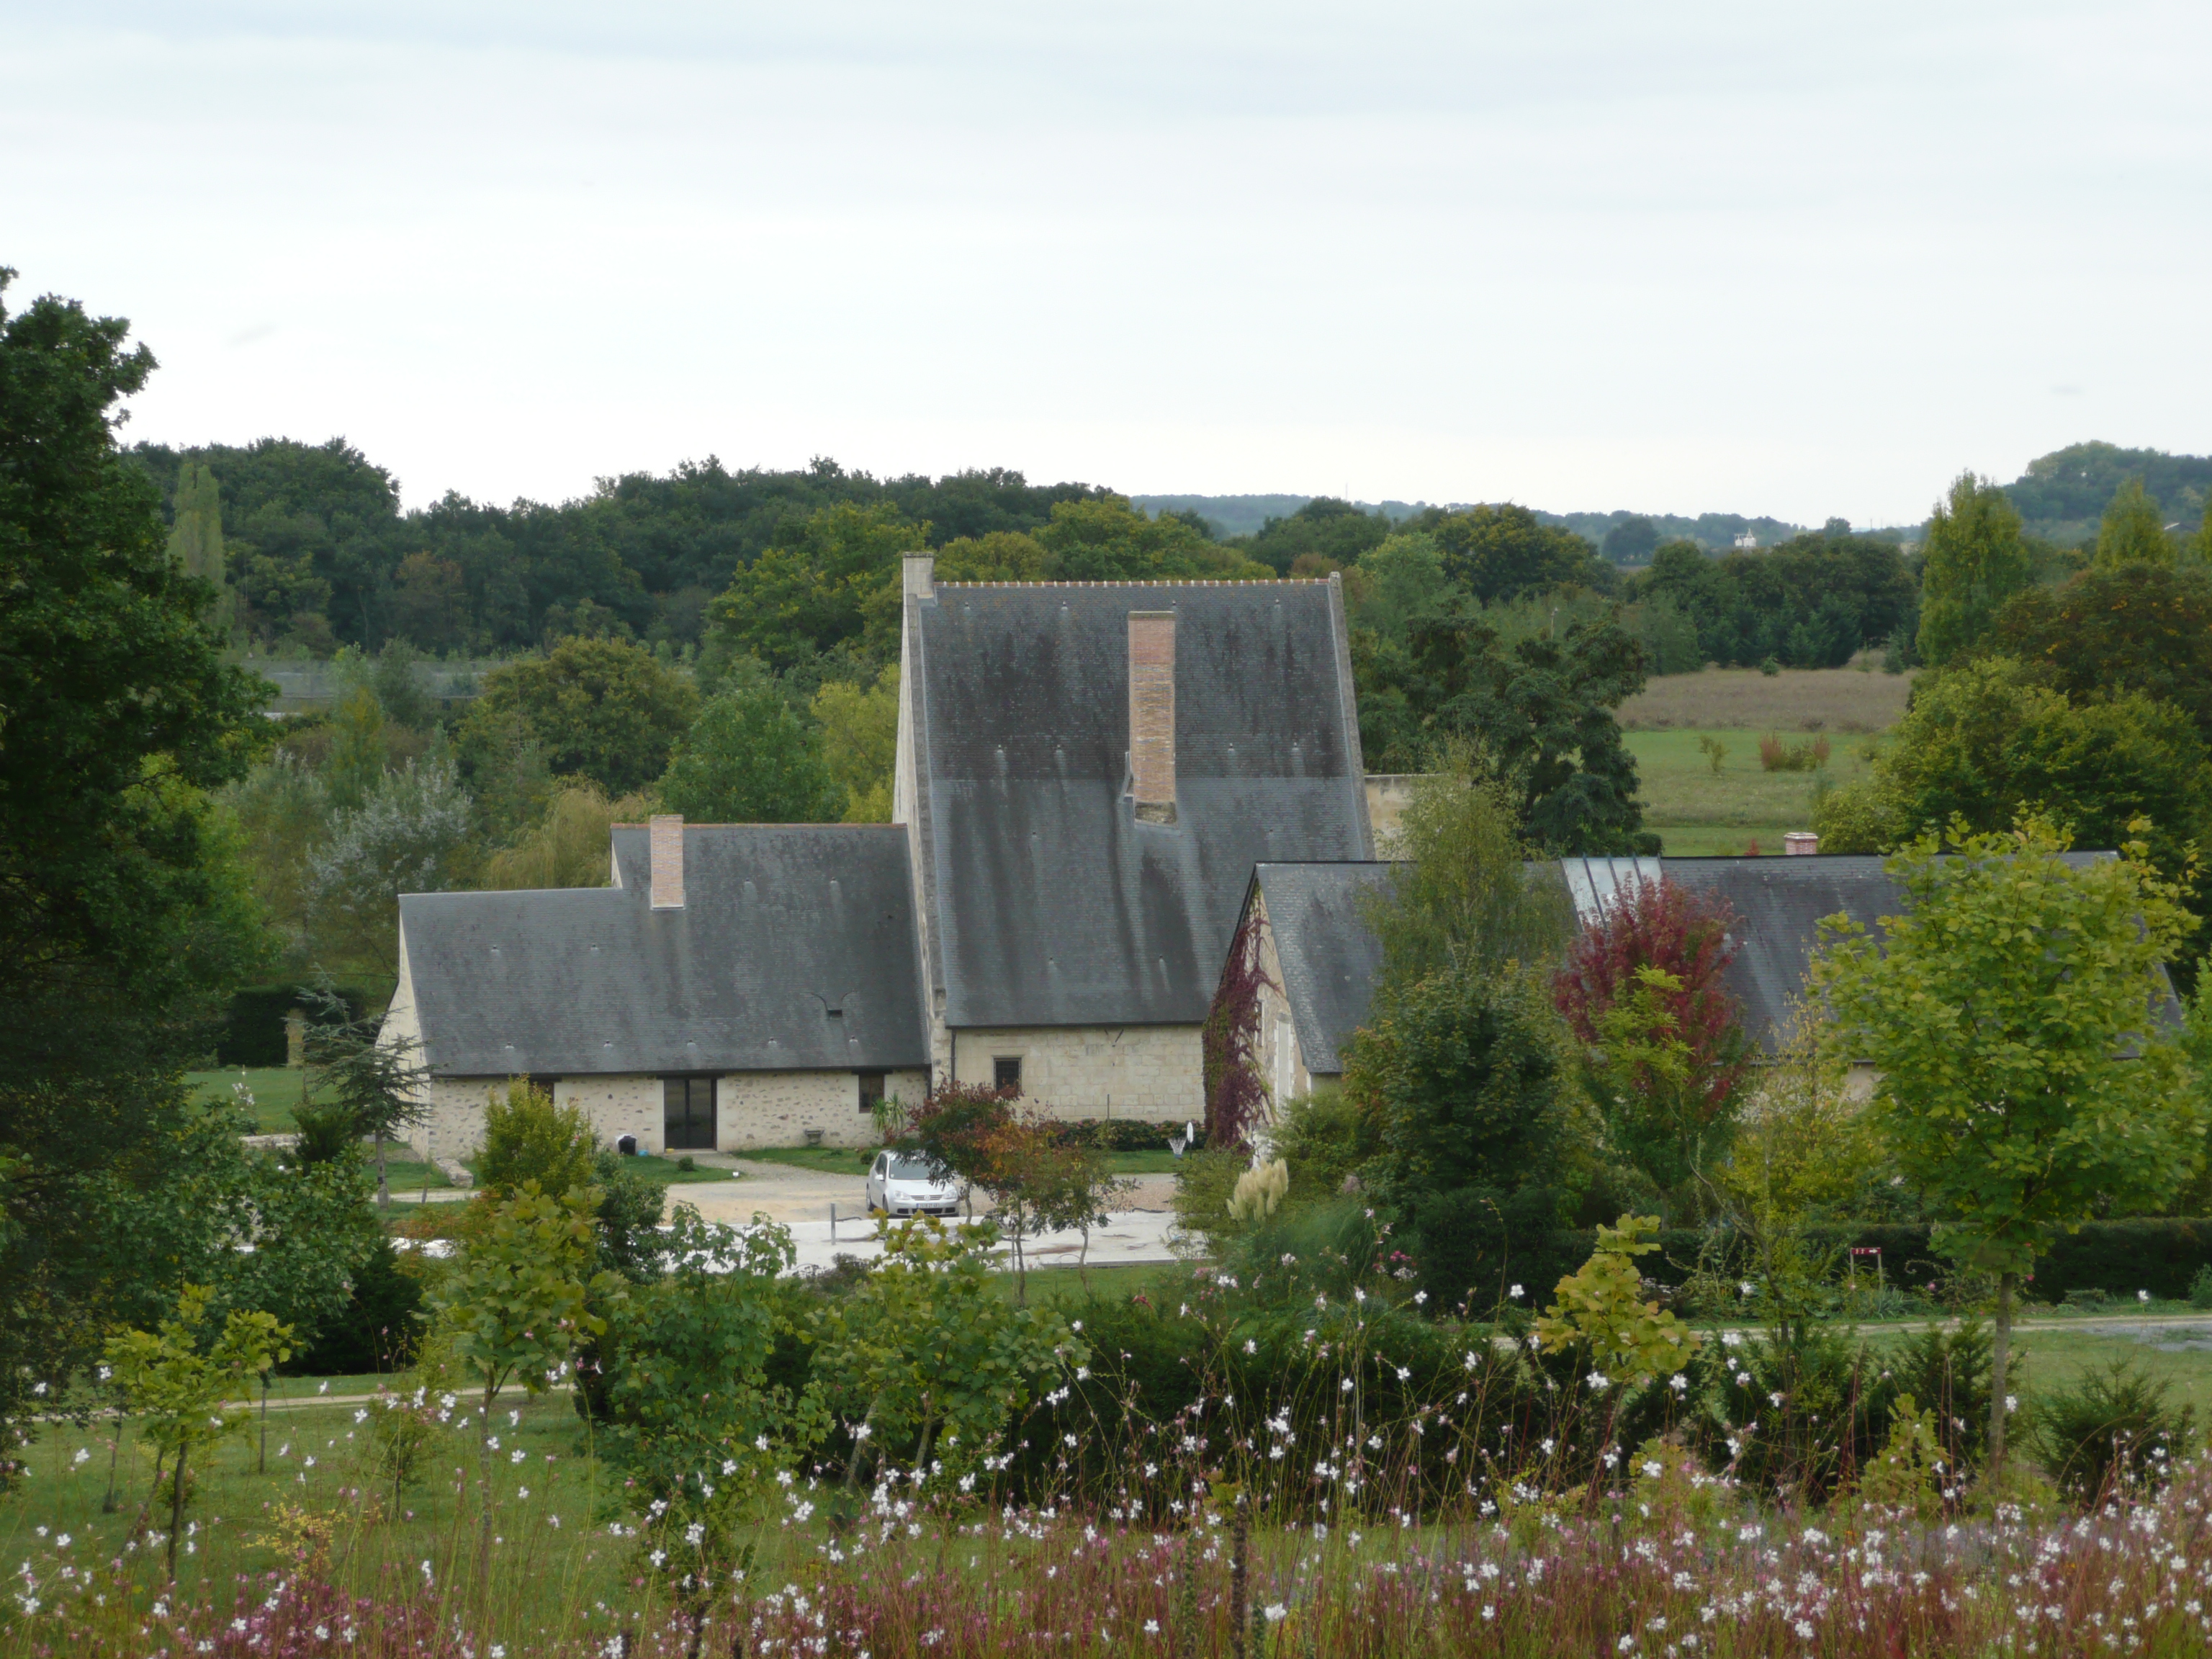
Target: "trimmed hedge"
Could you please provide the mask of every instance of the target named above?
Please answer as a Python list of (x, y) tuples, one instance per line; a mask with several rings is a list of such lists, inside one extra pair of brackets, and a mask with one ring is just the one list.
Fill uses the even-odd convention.
[[(285, 1018), (294, 1009), (302, 1006), (302, 994), (311, 988), (295, 983), (281, 983), (246, 988), (234, 995), (216, 1044), (216, 1059), (219, 1066), (258, 1068), (284, 1066), (289, 1060)], [(366, 1005), (366, 994), (356, 988), (340, 987), (337, 993), (345, 1002), (351, 1016), (357, 1018)]]
[[(2028, 1299), (2056, 1304), (2073, 1291), (2103, 1290), (2126, 1302), (2144, 1289), (2160, 1299), (2185, 1300), (2197, 1273), (2212, 1263), (2212, 1218), (2142, 1218), (2086, 1224), (2077, 1234), (2057, 1233), (2022, 1291)], [(1854, 1229), (1817, 1230), (1816, 1245), (1837, 1252), (1850, 1247), (1880, 1249), (1883, 1278), (1893, 1287), (1920, 1292), (1955, 1268), (1933, 1249), (1926, 1225), (1872, 1225)], [(1510, 1279), (1524, 1285), (1531, 1302), (1547, 1301), (1558, 1279), (1577, 1269), (1596, 1245), (1595, 1231), (1565, 1231), (1517, 1241), (1505, 1256)], [(1664, 1285), (1680, 1285), (1694, 1269), (1711, 1236), (1695, 1230), (1667, 1230), (1659, 1236), (1660, 1250), (1643, 1261), (1644, 1276)], [(1732, 1276), (1747, 1272), (1742, 1236), (1727, 1236), (1717, 1267)]]
[(1054, 1138), (1059, 1144), (1085, 1146), (1107, 1152), (1166, 1150), (1170, 1134), (1177, 1132), (1182, 1126), (1154, 1123), (1139, 1120), (1117, 1119), (1076, 1121), (1053, 1125)]

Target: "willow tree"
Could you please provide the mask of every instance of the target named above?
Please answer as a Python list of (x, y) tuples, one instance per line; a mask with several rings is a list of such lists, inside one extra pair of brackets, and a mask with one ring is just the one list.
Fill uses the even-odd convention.
[(2176, 887), (2158, 876), (2139, 840), (2106, 859), (2064, 859), (2065, 838), (2033, 820), (2013, 832), (1973, 835), (1954, 826), (1947, 857), (1932, 835), (1893, 856), (1887, 866), (1907, 894), (1907, 914), (1881, 919), (1881, 940), (1838, 917), (1824, 923), (1835, 939), (1814, 971), (1856, 1058), (1879, 1068), (1873, 1114), (1904, 1175), (1942, 1206), (1935, 1247), (1970, 1269), (1996, 1275), (1998, 1287), (1991, 1374), (1990, 1469), (2003, 1462), (2009, 1334), (2017, 1286), (2058, 1230), (2075, 1231), (2107, 1205), (2124, 1211), (2161, 1203), (2200, 1162), (2207, 1114), (2191, 1079), (2163, 969), (2191, 924)]

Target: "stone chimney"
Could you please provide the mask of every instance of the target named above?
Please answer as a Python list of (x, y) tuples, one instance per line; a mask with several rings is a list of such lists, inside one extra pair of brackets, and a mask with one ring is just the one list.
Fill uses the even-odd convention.
[(1135, 817), (1140, 822), (1171, 824), (1176, 821), (1176, 785), (1175, 677), (1176, 618), (1174, 611), (1131, 611), (1127, 615), (1129, 677), (1129, 750)]
[(656, 910), (684, 908), (684, 818), (679, 815), (655, 815), (649, 820), (650, 869), (650, 908)]
[(933, 553), (906, 553), (903, 561), (903, 596), (907, 600), (934, 599)]
[(1819, 849), (1819, 837), (1815, 832), (1787, 832), (1784, 836), (1784, 851), (1787, 855), (1815, 855)]

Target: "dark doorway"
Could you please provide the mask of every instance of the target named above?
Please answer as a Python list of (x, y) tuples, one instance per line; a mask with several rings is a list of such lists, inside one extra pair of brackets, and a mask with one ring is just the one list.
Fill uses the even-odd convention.
[(865, 1115), (872, 1115), (885, 1096), (886, 1074), (880, 1072), (864, 1072), (858, 1074), (859, 1111)]
[(716, 1146), (715, 1080), (712, 1076), (664, 1079), (665, 1122), (664, 1146), (666, 1150), (713, 1150)]

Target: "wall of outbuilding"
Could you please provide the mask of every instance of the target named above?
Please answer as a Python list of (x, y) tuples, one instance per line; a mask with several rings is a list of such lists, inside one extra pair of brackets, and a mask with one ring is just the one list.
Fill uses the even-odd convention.
[(1024, 1096), (1053, 1116), (1073, 1120), (1129, 1118), (1171, 1124), (1204, 1118), (1200, 1030), (1200, 1026), (1152, 1026), (963, 1029), (949, 1033), (953, 1075), (961, 1083), (989, 1085), (994, 1079), (994, 1061), (1000, 1058), (1020, 1058)]
[[(750, 1072), (720, 1075), (715, 1089), (718, 1151), (804, 1145), (807, 1130), (820, 1129), (824, 1145), (854, 1147), (874, 1143), (878, 1137), (872, 1115), (860, 1111), (859, 1074), (850, 1072)], [(641, 1147), (654, 1153), (664, 1150), (665, 1095), (660, 1075), (602, 1074), (558, 1079), (553, 1090), (556, 1104), (581, 1108), (601, 1143), (611, 1146), (623, 1133), (634, 1135)], [(426, 1090), (427, 1121), (410, 1133), (409, 1142), (417, 1152), (453, 1158), (471, 1156), (482, 1147), (486, 1099), (507, 1079), (489, 1078), (432, 1079)], [(917, 1105), (927, 1092), (927, 1073), (916, 1069), (885, 1074), (885, 1092)]]

